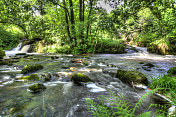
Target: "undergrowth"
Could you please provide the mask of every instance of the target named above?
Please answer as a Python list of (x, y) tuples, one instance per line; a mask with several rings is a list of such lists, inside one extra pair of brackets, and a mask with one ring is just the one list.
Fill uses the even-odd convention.
[[(152, 115), (151, 111), (147, 111), (141, 114), (137, 115), (135, 113), (136, 110), (139, 109), (146, 97), (150, 94), (152, 94), (158, 90), (159, 89), (155, 89), (149, 92), (148, 92), (139, 99), (138, 103), (133, 107), (132, 106), (125, 98), (122, 94), (117, 95), (111, 92), (110, 93), (110, 97), (104, 96), (99, 96), (98, 99), (100, 101), (96, 102), (89, 98), (86, 98), (86, 103), (89, 110), (89, 112), (91, 112), (93, 116), (98, 117), (132, 117), (148, 117), (152, 116), (159, 117), (165, 117), (166, 114), (165, 111), (160, 110), (156, 111), (154, 115)], [(151, 104), (151, 106), (149, 108), (156, 105)]]

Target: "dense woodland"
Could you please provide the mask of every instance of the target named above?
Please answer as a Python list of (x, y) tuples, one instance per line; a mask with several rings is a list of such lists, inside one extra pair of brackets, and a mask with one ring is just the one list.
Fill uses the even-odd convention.
[(124, 53), (125, 45), (123, 43), (147, 47), (150, 52), (162, 54), (174, 54), (176, 49), (176, 20), (176, 5), (175, 0), (120, 0), (116, 1), (112, 0), (105, 0), (106, 4), (111, 6), (114, 9), (108, 14), (105, 8), (100, 7), (98, 0), (61, 0), (63, 1), (55, 0), (1, 0), (0, 12), (0, 44), (1, 49), (6, 50), (12, 49), (14, 47), (21, 41), (25, 44), (33, 44), (31, 51), (39, 52), (58, 53), (71, 53), (75, 54), (86, 53)]

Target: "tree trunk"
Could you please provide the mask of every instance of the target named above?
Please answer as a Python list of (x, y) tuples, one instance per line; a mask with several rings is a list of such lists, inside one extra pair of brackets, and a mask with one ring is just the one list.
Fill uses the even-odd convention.
[(84, 44), (83, 35), (83, 0), (79, 0), (79, 23), (80, 21), (79, 30), (79, 37), (81, 44)]
[(90, 21), (91, 23), (90, 18), (92, 12), (93, 4), (93, 0), (90, 0), (90, 8), (88, 17), (87, 30), (86, 35), (86, 39), (88, 39), (89, 33)]
[(71, 21), (71, 25), (72, 39), (73, 39), (75, 44), (73, 45), (76, 45), (76, 37), (75, 26), (74, 13), (73, 4), (72, 0), (69, 0), (70, 8), (70, 12), (71, 16), (70, 21)]
[[(69, 23), (67, 11), (68, 10), (64, 9), (65, 13), (65, 19), (67, 26), (67, 32), (69, 39), (70, 43), (71, 42), (73, 41), (70, 33)], [(63, 0), (63, 4), (65, 8), (66, 6), (65, 0)]]

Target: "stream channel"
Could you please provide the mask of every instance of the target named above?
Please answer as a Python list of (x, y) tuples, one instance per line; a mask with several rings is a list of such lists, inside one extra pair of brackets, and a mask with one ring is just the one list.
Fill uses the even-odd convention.
[[(22, 115), (26, 117), (60, 117), (91, 117), (90, 111), (89, 113), (85, 104), (85, 98), (96, 99), (100, 95), (109, 95), (108, 89), (110, 89), (117, 92), (123, 94), (125, 98), (135, 105), (143, 94), (145, 94), (148, 90), (143, 90), (135, 89), (123, 83), (117, 78), (115, 78), (118, 69), (133, 69), (141, 72), (146, 75), (149, 81), (151, 81), (151, 77), (156, 77), (160, 75), (166, 74), (168, 69), (172, 67), (176, 67), (176, 56), (170, 55), (161, 55), (151, 54), (146, 51), (146, 48), (136, 47), (137, 52), (129, 49), (127, 49), (128, 52), (124, 54), (101, 54), (79, 55), (42, 54), (28, 53), (24, 56), (10, 57), (17, 61), (12, 66), (2, 65), (0, 67), (0, 117), (2, 116), (13, 117), (17, 116)], [(25, 75), (20, 74), (21, 70), (24, 66), (29, 64), (40, 64), (45, 67), (41, 70), (37, 71), (36, 73), (49, 73), (52, 77), (51, 81), (42, 83), (48, 88), (42, 92), (38, 93), (31, 93), (27, 91), (28, 87), (35, 83), (40, 81), (19, 81), (15, 79)], [(96, 83), (87, 83), (82, 86), (78, 86), (71, 82), (69, 74), (79, 72), (87, 74), (90, 78), (96, 79)], [(155, 103), (153, 98), (149, 97), (144, 103), (137, 111), (137, 113), (141, 113), (146, 111), (151, 102)], [(70, 61), (74, 59), (81, 59), (89, 62), (87, 66), (80, 63), (73, 63)], [(143, 64), (150, 63), (154, 65), (151, 69), (143, 69)], [(151, 108), (151, 112), (155, 112), (155, 108)]]

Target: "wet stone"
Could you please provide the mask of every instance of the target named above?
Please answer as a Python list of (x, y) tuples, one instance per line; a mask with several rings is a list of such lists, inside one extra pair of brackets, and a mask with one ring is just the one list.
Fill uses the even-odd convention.
[(32, 85), (27, 89), (32, 93), (37, 93), (42, 91), (46, 89), (46, 87), (42, 84), (37, 83), (37, 84)]

